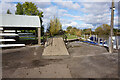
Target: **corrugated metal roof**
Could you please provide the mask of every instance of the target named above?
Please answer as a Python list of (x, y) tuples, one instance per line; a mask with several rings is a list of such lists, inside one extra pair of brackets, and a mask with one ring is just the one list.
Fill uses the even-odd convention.
[(19, 15), (5, 14), (0, 14), (0, 28), (1, 26), (4, 27), (40, 27), (40, 21), (39, 16), (31, 16), (23, 15)]

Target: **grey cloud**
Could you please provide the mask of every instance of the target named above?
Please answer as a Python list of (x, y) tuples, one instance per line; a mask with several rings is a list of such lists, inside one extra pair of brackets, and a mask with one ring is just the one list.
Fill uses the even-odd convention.
[(36, 7), (45, 8), (51, 5), (51, 2), (36, 2), (34, 3), (38, 6)]

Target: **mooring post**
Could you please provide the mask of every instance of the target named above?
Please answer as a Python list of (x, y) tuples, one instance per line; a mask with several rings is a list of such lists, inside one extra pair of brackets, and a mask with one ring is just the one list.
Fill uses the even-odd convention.
[(98, 45), (100, 45), (100, 38), (98, 38)]
[(116, 37), (116, 49), (118, 49), (119, 43), (119, 39), (117, 35)]
[(96, 44), (97, 42), (97, 34), (96, 36)]
[(88, 35), (86, 35), (86, 41), (88, 39)]
[(85, 33), (84, 35), (84, 42), (86, 40)]
[(102, 38), (102, 46), (104, 46), (104, 38)]

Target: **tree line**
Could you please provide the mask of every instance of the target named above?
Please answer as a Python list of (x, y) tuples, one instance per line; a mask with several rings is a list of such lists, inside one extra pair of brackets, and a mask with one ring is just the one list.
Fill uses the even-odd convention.
[[(98, 37), (103, 38), (108, 38), (110, 34), (110, 25), (106, 24), (101, 24), (103, 25), (98, 26), (93, 32), (91, 28), (85, 29), (77, 29), (76, 27), (68, 26), (66, 30), (66, 33), (73, 35), (75, 35), (81, 37), (83, 35), (98, 35)], [(116, 29), (113, 29), (114, 36), (115, 34), (116, 36), (119, 31), (120, 33), (120, 30)]]

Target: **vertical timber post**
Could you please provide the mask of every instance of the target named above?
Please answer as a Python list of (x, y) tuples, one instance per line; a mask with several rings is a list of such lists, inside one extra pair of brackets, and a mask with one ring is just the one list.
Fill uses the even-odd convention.
[(104, 38), (102, 38), (102, 46), (104, 46)]
[(86, 38), (84, 33), (84, 35), (84, 42), (85, 40)]
[(41, 45), (41, 30), (39, 26), (38, 31), (38, 45)]
[(98, 45), (100, 45), (100, 38), (98, 38)]
[(116, 49), (118, 50), (119, 43), (119, 39), (117, 35), (116, 37)]
[(96, 36), (96, 44), (97, 42), (97, 34)]

